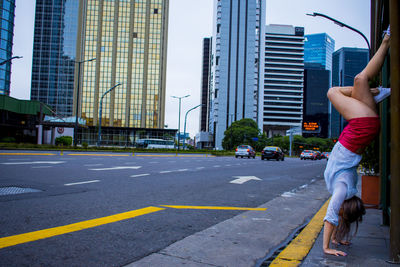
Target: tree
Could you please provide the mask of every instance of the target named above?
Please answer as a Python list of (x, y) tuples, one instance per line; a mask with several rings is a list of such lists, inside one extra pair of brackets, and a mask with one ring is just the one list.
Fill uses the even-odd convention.
[(222, 145), (225, 150), (232, 150), (237, 146), (241, 144), (246, 144), (251, 146), (256, 147), (257, 143), (253, 138), (259, 138), (260, 133), (256, 122), (251, 119), (246, 118), (238, 121), (233, 122), (227, 129), (224, 133), (224, 137), (222, 141)]

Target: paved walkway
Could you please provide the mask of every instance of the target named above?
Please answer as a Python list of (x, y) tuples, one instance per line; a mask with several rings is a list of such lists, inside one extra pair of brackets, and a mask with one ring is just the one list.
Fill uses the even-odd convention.
[(347, 257), (339, 257), (331, 255), (325, 255), (322, 250), (322, 240), (323, 230), (320, 234), (310, 252), (303, 262), (301, 266), (359, 266), (365, 267), (369, 266), (373, 267), (378, 266), (399, 266), (397, 265), (393, 265), (386, 262), (389, 258), (389, 227), (381, 225), (382, 216), (382, 211), (374, 209), (367, 209), (367, 212), (362, 223), (359, 226), (358, 234), (352, 239), (352, 244), (349, 246), (339, 246), (338, 249), (347, 252)]

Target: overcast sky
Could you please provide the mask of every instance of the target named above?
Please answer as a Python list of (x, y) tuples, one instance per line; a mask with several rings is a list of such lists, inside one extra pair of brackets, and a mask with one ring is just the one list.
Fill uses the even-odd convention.
[[(178, 100), (171, 97), (191, 94), (188, 98), (182, 99), (181, 122), (181, 128), (183, 132), (184, 116), (186, 111), (200, 103), (202, 41), (204, 37), (210, 37), (212, 33), (213, 0), (170, 0), (167, 67), (166, 109), (165, 124), (174, 129), (178, 129)], [(345, 47), (352, 47), (367, 48), (366, 42), (361, 36), (350, 30), (342, 28), (330, 21), (319, 17), (311, 17), (304, 14), (315, 12), (326, 14), (361, 31), (369, 40), (370, 32), (370, 1), (361, 0), (266, 0), (266, 24), (284, 24), (305, 27), (305, 34), (320, 33), (325, 32), (335, 40), (335, 50)], [(20, 99), (30, 99), (30, 91), (35, 4), (35, 0), (16, 0), (13, 55), (23, 56), (23, 58), (14, 60), (12, 66), (11, 89), (11, 96)], [(198, 108), (188, 114), (187, 125), (187, 130), (192, 138), (199, 128), (199, 117)]]

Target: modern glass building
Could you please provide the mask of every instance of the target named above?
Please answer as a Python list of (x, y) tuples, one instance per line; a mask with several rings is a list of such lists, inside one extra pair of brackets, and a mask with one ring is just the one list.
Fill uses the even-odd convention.
[(75, 71), (76, 47), (78, 35), (79, 0), (37, 0), (36, 5), (32, 68), (31, 91), (31, 99), (39, 101), (48, 105), (58, 116), (65, 117), (73, 115), (73, 102)]
[(1, 23), (0, 27), (1, 31), (0, 38), (0, 95), (10, 95), (11, 64), (13, 40), (15, 8), (15, 0), (0, 0), (0, 19)]
[(211, 63), (212, 55), (211, 50), (212, 42), (212, 38), (204, 38), (203, 41), (202, 67), (201, 90), (201, 102), (202, 106), (200, 108), (200, 126), (199, 128), (201, 132), (208, 132), (209, 124), (209, 114), (210, 102), (209, 104), (210, 98), (210, 79)]
[(304, 87), (303, 122), (303, 127), (302, 131), (304, 137), (315, 136), (323, 138), (328, 138), (329, 126), (329, 101), (326, 94), (330, 87), (330, 71), (325, 69), (323, 65), (316, 63), (304, 63)]
[(210, 130), (215, 137), (215, 149), (222, 149), (222, 140), (224, 137), (224, 132), (232, 122), (245, 118), (251, 118), (259, 123), (259, 116), (258, 105), (260, 90), (262, 87), (262, 80), (263, 52), (264, 48), (262, 42), (264, 37), (265, 21), (265, 0), (214, 0), (214, 18), (212, 51), (213, 57), (212, 62), (211, 85), (212, 87), (210, 120), (209, 125)]
[(322, 65), (326, 70), (332, 70), (332, 55), (334, 51), (335, 41), (330, 36), (325, 33), (320, 33), (316, 34), (305, 35), (304, 44), (304, 63), (318, 63)]
[[(332, 86), (353, 86), (355, 76), (363, 70), (368, 63), (369, 59), (369, 53), (368, 49), (344, 47), (334, 52), (333, 56), (332, 73)], [(336, 109), (332, 106), (330, 117), (330, 129), (332, 138), (339, 136), (343, 129), (346, 123), (342, 116), (338, 113)]]
[(304, 27), (294, 27), (290, 25), (267, 25), (264, 38), (265, 53), (264, 78), (264, 85), (262, 101), (262, 115), (263, 131), (270, 137), (277, 135), (286, 136), (286, 131), (292, 128), (300, 128), (302, 125), (303, 109), (304, 65)]
[(99, 102), (104, 93), (116, 84), (121, 83), (122, 85), (115, 88), (111, 93), (104, 97), (102, 111), (102, 126), (115, 127), (164, 128), (167, 34), (168, 11), (169, 1), (165, 0), (120, 0), (111, 1), (87, 0), (82, 10), (83, 14), (82, 40), (79, 44), (79, 55), (81, 62), (95, 58), (96, 60), (83, 64), (82, 72), (79, 116), (86, 120), (88, 126), (98, 125), (99, 119)]

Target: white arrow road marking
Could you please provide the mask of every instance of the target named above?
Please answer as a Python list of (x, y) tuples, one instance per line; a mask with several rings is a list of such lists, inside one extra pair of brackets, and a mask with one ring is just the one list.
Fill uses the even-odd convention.
[(88, 181), (80, 182), (72, 183), (64, 184), (65, 186), (69, 186), (76, 185), (85, 184), (98, 182), (101, 180), (90, 180), (92, 181)]
[(3, 163), (1, 164), (10, 165), (18, 165), (35, 164), (56, 164), (65, 163), (65, 161), (35, 161), (31, 162), (9, 162)]
[(98, 171), (111, 170), (115, 170), (130, 169), (138, 169), (142, 167), (140, 166), (120, 166), (118, 167), (104, 168), (88, 169), (91, 170)]
[(151, 175), (147, 173), (146, 175), (146, 173), (144, 174), (131, 175), (130, 177), (138, 177)]
[(238, 184), (242, 184), (248, 181), (253, 180), (261, 180), (260, 178), (253, 176), (234, 176), (234, 178), (238, 178), (229, 182), (231, 183)]

